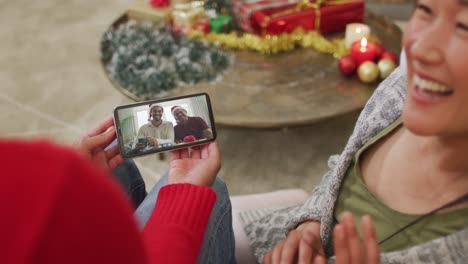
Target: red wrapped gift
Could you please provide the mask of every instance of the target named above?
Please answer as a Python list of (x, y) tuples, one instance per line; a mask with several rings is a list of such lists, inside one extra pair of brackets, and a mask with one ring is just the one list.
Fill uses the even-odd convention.
[(244, 31), (249, 32), (254, 32), (254, 31), (251, 25), (251, 17), (252, 13), (256, 11), (274, 8), (284, 7), (288, 7), (296, 5), (300, 0), (233, 0), (233, 10), (238, 24)]
[(203, 19), (199, 21), (193, 26), (194, 31), (195, 30), (197, 30), (205, 33), (206, 34), (210, 32), (210, 24), (208, 19)]
[(265, 9), (253, 12), (250, 18), (251, 26), (255, 33), (264, 35), (268, 33), (272, 35), (291, 32), (295, 29), (301, 27), (305, 30), (318, 30), (322, 33), (330, 33), (344, 30), (347, 24), (351, 23), (360, 22), (364, 20), (365, 5), (363, 0), (317, 0), (314, 2), (302, 2), (296, 5), (291, 5), (286, 7), (282, 7)]

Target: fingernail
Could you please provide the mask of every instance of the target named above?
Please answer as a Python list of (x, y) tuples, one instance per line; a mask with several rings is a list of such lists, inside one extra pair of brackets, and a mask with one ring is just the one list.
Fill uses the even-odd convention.
[(335, 237), (336, 238), (334, 239), (343, 240), (344, 230), (344, 226), (342, 224), (339, 224), (335, 225), (333, 232)]
[(341, 222), (346, 221), (346, 218), (347, 220), (350, 216), (352, 214), (348, 211), (346, 211), (342, 213), (340, 218), (341, 220)]
[(363, 216), (361, 221), (364, 223), (366, 223), (370, 225), (373, 225), (373, 223), (372, 219), (370, 215), (365, 215)]
[(361, 222), (366, 221), (370, 220), (369, 219), (369, 215), (363, 215), (361, 219)]
[(105, 133), (110, 133), (114, 132), (115, 129), (114, 126), (112, 126), (108, 128)]

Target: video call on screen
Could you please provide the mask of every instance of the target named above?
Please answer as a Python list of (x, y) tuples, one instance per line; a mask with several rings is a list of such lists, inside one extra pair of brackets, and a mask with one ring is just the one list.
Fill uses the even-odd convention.
[(121, 147), (126, 155), (135, 155), (166, 150), (196, 141), (205, 141), (213, 138), (212, 121), (210, 118), (210, 113), (205, 95), (198, 95), (198, 96), (156, 103), (151, 103), (119, 109), (117, 112), (120, 132), (120, 141)]

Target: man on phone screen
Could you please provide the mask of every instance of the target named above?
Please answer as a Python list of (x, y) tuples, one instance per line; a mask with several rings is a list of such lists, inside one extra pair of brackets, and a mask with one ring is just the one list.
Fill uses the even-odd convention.
[(174, 144), (174, 130), (172, 122), (162, 120), (162, 116), (164, 112), (163, 106), (157, 105), (150, 105), (149, 116), (148, 123), (142, 126), (139, 130), (137, 136), (135, 140), (134, 145), (137, 150), (141, 150), (147, 147), (157, 147), (163, 145), (170, 144)]
[(204, 120), (200, 117), (188, 117), (186, 109), (180, 106), (175, 106), (170, 109), (172, 113), (178, 124), (174, 127), (176, 143), (187, 142), (195, 140), (205, 139), (209, 139), (213, 138), (213, 134), (211, 129)]

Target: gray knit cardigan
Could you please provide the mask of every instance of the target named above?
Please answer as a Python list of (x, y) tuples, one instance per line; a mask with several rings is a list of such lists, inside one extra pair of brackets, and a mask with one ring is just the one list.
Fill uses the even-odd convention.
[[(321, 236), (325, 250), (328, 256), (333, 254), (331, 237), (333, 225), (333, 215), (335, 203), (339, 193), (339, 189), (348, 167), (354, 155), (364, 144), (397, 119), (401, 114), (405, 96), (406, 82), (406, 73), (397, 68), (386, 80), (382, 82), (368, 102), (359, 117), (354, 130), (341, 155), (331, 156), (328, 162), (329, 170), (324, 176), (320, 184), (313, 189), (311, 197), (302, 205), (278, 210), (252, 210), (240, 213), (240, 217), (244, 225), (245, 230), (256, 257), (260, 263), (264, 254), (285, 237), (290, 230), (306, 220), (317, 220), (321, 222)], [(381, 254), (381, 263), (468, 263), (468, 227), (457, 233), (400, 251)], [(331, 258), (328, 262), (333, 263), (335, 259)]]

